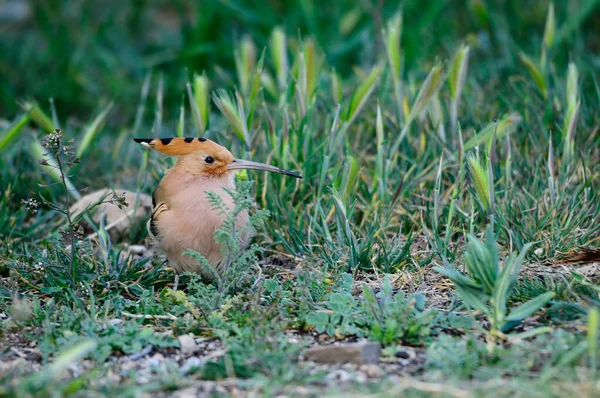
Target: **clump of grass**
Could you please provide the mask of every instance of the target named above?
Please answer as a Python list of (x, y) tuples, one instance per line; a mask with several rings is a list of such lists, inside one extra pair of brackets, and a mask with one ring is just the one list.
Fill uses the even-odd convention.
[(250, 36), (245, 35), (237, 45), (234, 54), (236, 68), (238, 81), (242, 95), (246, 97), (249, 95), (252, 83), (252, 76), (256, 67), (257, 59), (257, 50), (255, 44)]
[[(469, 244), (464, 257), (467, 273), (461, 272), (451, 267), (435, 267), (436, 270), (451, 279), (458, 294), (466, 305), (475, 310), (485, 314), (490, 323), (490, 329), (486, 333), (491, 349), (498, 338), (505, 338), (505, 334), (525, 319), (540, 309), (554, 297), (554, 292), (546, 292), (508, 311), (507, 302), (512, 294), (526, 254), (531, 245), (526, 245), (519, 254), (513, 253), (504, 261), (504, 265), (500, 269), (500, 261), (499, 252), (492, 227), (488, 226), (485, 233), (485, 243), (469, 235)], [(513, 338), (521, 338), (551, 331), (547, 326), (526, 331), (523, 335), (511, 336)]]
[(429, 338), (433, 328), (437, 311), (425, 308), (425, 301), (422, 295), (407, 295), (400, 291), (394, 293), (389, 276), (385, 277), (377, 294), (372, 286), (362, 285), (363, 300), (355, 298), (350, 291), (353, 283), (352, 278), (349, 274), (343, 274), (338, 287), (324, 297), (322, 307), (306, 315), (306, 323), (320, 333), (326, 333), (332, 337), (353, 335), (361, 337), (368, 337), (385, 345), (390, 345), (400, 341), (414, 344)]
[(250, 149), (251, 145), (250, 140), (250, 134), (246, 117), (246, 112), (244, 108), (244, 102), (240, 94), (236, 92), (233, 96), (228, 93), (224, 90), (219, 90), (214, 96), (214, 101), (218, 108), (227, 119), (231, 125), (239, 140), (246, 144), (247, 149)]
[(397, 116), (399, 123), (403, 121), (404, 114), (403, 78), (402, 75), (404, 61), (401, 46), (402, 27), (403, 15), (401, 10), (398, 10), (394, 17), (389, 20), (386, 28), (383, 32), (384, 41), (386, 46), (388, 64), (391, 72), (395, 98), (397, 109)]
[(206, 75), (202, 74), (203, 75), (194, 75), (193, 84), (193, 91), (189, 82), (187, 85), (187, 91), (189, 102), (193, 117), (199, 136), (204, 136), (205, 132), (209, 127), (210, 101), (210, 82)]
[(111, 103), (105, 107), (89, 125), (83, 135), (83, 138), (77, 148), (76, 152), (76, 156), (80, 158), (84, 155), (89, 148), (93, 140), (100, 131), (102, 126), (105, 122), (109, 113), (113, 107), (113, 103)]
[(437, 65), (432, 68), (420, 89), (407, 116), (402, 130), (391, 148), (390, 154), (396, 153), (402, 141), (407, 135), (412, 122), (420, 115), (435, 95), (443, 82), (442, 69), (441, 65)]
[(541, 49), (540, 61), (533, 60), (533, 58), (524, 53), (519, 54), (521, 60), (527, 69), (535, 85), (544, 98), (545, 100), (548, 96), (548, 84), (546, 75), (548, 66), (548, 52), (554, 42), (556, 27), (556, 23), (553, 3), (550, 3), (548, 9), (544, 33)]

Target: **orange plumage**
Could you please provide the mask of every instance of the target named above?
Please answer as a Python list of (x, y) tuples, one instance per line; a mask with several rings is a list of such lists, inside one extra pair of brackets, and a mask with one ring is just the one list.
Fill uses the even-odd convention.
[[(179, 138), (133, 139), (138, 143), (167, 155), (177, 157), (177, 161), (173, 168), (167, 171), (153, 194), (153, 210), (148, 229), (160, 248), (166, 252), (168, 260), (176, 273), (175, 290), (177, 286), (178, 275), (183, 272), (191, 272), (200, 273), (208, 277), (213, 275), (207, 270), (203, 270), (201, 265), (191, 257), (183, 254), (188, 248), (203, 255), (217, 272), (222, 272), (229, 266), (213, 236), (215, 230), (219, 228), (225, 216), (212, 208), (207, 199), (206, 190), (218, 194), (229, 209), (236, 205), (225, 189), (234, 189), (234, 171), (241, 169), (257, 169), (302, 178), (300, 175), (274, 166), (234, 158), (228, 150), (212, 141), (202, 138)], [(239, 214), (237, 225), (241, 230), (248, 221), (248, 213)], [(247, 244), (251, 237), (248, 233), (242, 236), (242, 245)]]

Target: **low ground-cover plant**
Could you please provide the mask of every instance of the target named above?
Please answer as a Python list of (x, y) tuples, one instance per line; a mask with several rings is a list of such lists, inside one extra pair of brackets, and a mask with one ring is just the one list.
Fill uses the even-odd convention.
[(429, 336), (438, 312), (432, 308), (426, 308), (424, 296), (417, 294), (406, 295), (401, 291), (394, 292), (391, 283), (390, 278), (386, 275), (377, 294), (373, 287), (365, 284), (362, 288), (362, 298), (355, 297), (351, 292), (353, 280), (350, 274), (343, 274), (337, 288), (325, 295), (321, 309), (307, 314), (305, 319), (308, 325), (314, 326), (315, 330), (320, 333), (326, 333), (332, 337), (342, 337), (351, 335), (369, 338), (387, 345), (400, 342), (416, 344)]
[[(464, 256), (466, 268), (465, 272), (449, 267), (435, 267), (434, 269), (451, 279), (458, 294), (465, 304), (472, 309), (480, 312), (488, 318), (490, 325), (488, 336), (491, 342), (495, 341), (531, 315), (539, 310), (555, 296), (554, 292), (545, 292), (509, 310), (507, 306), (507, 302), (513, 293), (526, 254), (531, 245), (526, 245), (519, 254), (511, 253), (509, 257), (504, 260), (501, 268), (499, 250), (494, 235), (493, 228), (490, 224), (485, 233), (485, 243), (474, 237), (469, 235), (469, 244)], [(549, 330), (547, 328), (538, 328), (526, 332), (529, 336)]]
[(539, 371), (550, 376), (552, 369), (564, 362), (569, 372), (574, 372), (576, 366), (581, 365), (586, 355), (578, 348), (585, 338), (559, 328), (554, 335), (546, 334), (537, 336), (533, 341), (522, 341), (516, 344), (499, 347), (491, 353), (486, 344), (473, 336), (459, 336), (441, 335), (427, 349), (427, 360), (426, 367), (433, 372), (427, 376), (432, 380), (440, 377), (447, 378), (489, 380), (498, 377), (498, 372), (502, 372), (502, 376), (519, 375), (526, 377), (533, 372)]

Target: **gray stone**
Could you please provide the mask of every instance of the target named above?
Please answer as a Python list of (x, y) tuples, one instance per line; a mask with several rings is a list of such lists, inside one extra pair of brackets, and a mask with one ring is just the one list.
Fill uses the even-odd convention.
[[(105, 221), (105, 227), (109, 232), (113, 239), (130, 228), (132, 220), (139, 220), (149, 218), (152, 210), (152, 199), (149, 195), (142, 193), (138, 193), (122, 189), (115, 189), (114, 192), (117, 196), (123, 196), (128, 204), (128, 207), (119, 208), (117, 204), (109, 203), (103, 203), (90, 210), (91, 219), (98, 225), (103, 217)], [(108, 202), (113, 196), (113, 191), (109, 189), (101, 189), (84, 196), (69, 208), (71, 213), (75, 216), (86, 210), (90, 206), (96, 205), (99, 201)], [(85, 219), (81, 219), (82, 224), (86, 224)], [(135, 207), (136, 203), (137, 198), (137, 208)]]
[(370, 364), (375, 364), (379, 362), (381, 353), (381, 344), (373, 342), (360, 342), (356, 343), (351, 343), (335, 345), (317, 346), (309, 348), (304, 354), (304, 358), (309, 361), (328, 364), (339, 363)]
[(360, 370), (364, 372), (368, 378), (379, 378), (383, 376), (384, 372), (380, 367), (375, 364), (369, 364), (361, 366)]
[(200, 348), (197, 344), (193, 336), (189, 335), (182, 335), (177, 338), (180, 345), (180, 350), (183, 355), (187, 355), (192, 354), (199, 350)]
[(180, 369), (180, 373), (184, 375), (188, 374), (192, 370), (200, 368), (205, 363), (201, 359), (195, 356), (191, 356), (193, 357), (188, 358), (181, 367)]

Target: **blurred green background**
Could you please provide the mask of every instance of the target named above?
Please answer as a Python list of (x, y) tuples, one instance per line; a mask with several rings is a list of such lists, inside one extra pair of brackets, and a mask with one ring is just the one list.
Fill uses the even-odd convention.
[[(101, 1), (61, 0), (0, 0), (0, 117), (10, 121), (20, 112), (18, 101), (35, 100), (47, 108), (49, 98), (54, 98), (58, 114), (86, 119), (114, 100), (116, 104), (108, 123), (115, 126), (132, 120), (147, 71), (163, 74), (165, 85), (165, 110), (167, 119), (176, 119), (186, 81), (195, 72), (205, 71), (217, 87), (235, 85), (234, 42), (248, 34), (260, 49), (267, 46), (269, 35), (275, 25), (283, 27), (290, 39), (313, 35), (326, 56), (326, 62), (344, 76), (352, 76), (354, 67), (371, 66), (380, 58), (383, 48), (380, 31), (401, 4), (404, 11), (402, 46), (405, 56), (405, 70), (425, 70), (441, 57), (449, 58), (458, 42), (467, 41), (474, 47), (470, 71), (485, 82), (491, 70), (508, 76), (519, 67), (518, 51), (537, 54), (544, 29), (547, 2), (535, 0), (412, 0), (403, 2), (383, 0), (292, 1), (280, 0), (207, 0), (191, 1), (105, 0)], [(556, 13), (562, 20), (553, 51), (553, 64), (563, 67), (573, 54), (587, 54), (587, 58), (575, 60), (583, 72), (600, 68), (600, 28), (597, 1), (555, 0)]]

